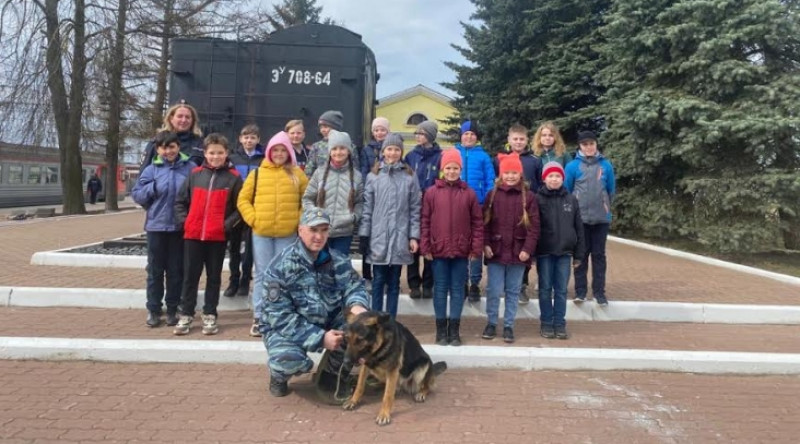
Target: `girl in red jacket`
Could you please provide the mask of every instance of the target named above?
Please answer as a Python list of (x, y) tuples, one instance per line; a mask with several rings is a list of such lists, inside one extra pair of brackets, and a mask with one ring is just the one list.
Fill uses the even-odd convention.
[(183, 184), (175, 203), (176, 221), (184, 228), (184, 278), (179, 308), (180, 320), (172, 332), (176, 335), (184, 335), (189, 333), (193, 320), (197, 300), (199, 280), (204, 266), (207, 276), (202, 317), (203, 324), (202, 331), (205, 335), (218, 334), (217, 313), (221, 281), (221, 274), (226, 248), (226, 233), (239, 224), (241, 219), (236, 206), (238, 195), (242, 186), (242, 180), (237, 170), (228, 160), (229, 149), (227, 140), (222, 134), (212, 133), (204, 139), (204, 152), (205, 160), (202, 166), (196, 168)]
[[(462, 161), (459, 151), (452, 149), (442, 152), (441, 165), (444, 179), (437, 179), (434, 186), (430, 187), (424, 194), (421, 215), (421, 231), (420, 248), (421, 254), (433, 264), (434, 287), (433, 298), (436, 322), (436, 345), (461, 345), (460, 332), (460, 320), (464, 299), (464, 289), (467, 278), (468, 260), (478, 258), (483, 248), (483, 223), (481, 209), (475, 192), (460, 179)], [(447, 314), (448, 292), (450, 296), (449, 309), (449, 319)]]
[(482, 335), (483, 339), (493, 339), (496, 335), (499, 311), (500, 294), (505, 292), (505, 302), (503, 336), (505, 342), (510, 343), (514, 341), (513, 328), (522, 285), (522, 278), (535, 253), (540, 230), (538, 205), (534, 195), (522, 179), (523, 166), (518, 154), (504, 155), (499, 153), (499, 176), (484, 205), (484, 256), (488, 262), (488, 276), (486, 309), (488, 321)]

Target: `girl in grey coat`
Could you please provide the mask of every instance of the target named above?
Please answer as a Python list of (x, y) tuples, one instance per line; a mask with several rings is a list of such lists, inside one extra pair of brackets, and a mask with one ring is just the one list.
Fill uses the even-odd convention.
[(375, 166), (367, 178), (364, 195), (363, 216), (359, 228), (360, 244), (362, 251), (373, 265), (372, 310), (384, 311), (384, 293), (386, 297), (385, 311), (396, 318), (399, 293), (400, 274), (403, 266), (413, 263), (412, 253), (417, 253), (420, 231), (421, 192), (418, 181), (410, 167), (401, 161), (403, 140), (399, 134), (389, 134), (383, 143), (381, 151), (382, 161)]
[(349, 255), (355, 227), (361, 217), (363, 196), (362, 175), (352, 163), (353, 156), (351, 140), (347, 133), (331, 130), (328, 136), (330, 155), (327, 163), (315, 171), (310, 180), (303, 197), (303, 208), (316, 207), (322, 208), (329, 214), (331, 219), (328, 246), (330, 250), (337, 251), (345, 255)]

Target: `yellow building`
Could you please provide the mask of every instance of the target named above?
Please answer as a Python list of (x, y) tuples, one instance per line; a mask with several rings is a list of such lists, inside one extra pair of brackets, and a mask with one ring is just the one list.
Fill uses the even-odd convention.
[(457, 112), (451, 104), (450, 98), (421, 84), (380, 99), (376, 109), (376, 116), (382, 116), (389, 120), (392, 132), (399, 133), (403, 136), (405, 148), (409, 149), (415, 146), (414, 130), (419, 123), (428, 120), (434, 120), (438, 125), (440, 130), (436, 140), (442, 148), (454, 145), (451, 141), (445, 138), (444, 133), (452, 126), (448, 126), (442, 122)]

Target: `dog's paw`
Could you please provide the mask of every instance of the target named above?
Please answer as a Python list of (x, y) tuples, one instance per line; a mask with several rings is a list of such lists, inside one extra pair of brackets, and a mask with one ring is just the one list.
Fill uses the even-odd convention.
[(426, 398), (426, 394), (424, 393), (417, 393), (414, 397), (415, 401), (418, 402), (425, 402)]
[(358, 403), (351, 398), (350, 398), (342, 404), (343, 409), (346, 410), (354, 410), (357, 406)]
[(386, 425), (390, 424), (391, 420), (391, 418), (390, 414), (380, 412), (376, 418), (376, 424), (383, 426)]

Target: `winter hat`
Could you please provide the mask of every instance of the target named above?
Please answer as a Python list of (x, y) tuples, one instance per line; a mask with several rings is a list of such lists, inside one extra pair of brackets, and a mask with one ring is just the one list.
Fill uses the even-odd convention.
[(481, 133), (476, 123), (470, 120), (466, 120), (461, 124), (460, 129), (460, 135), (463, 135), (464, 133), (469, 131), (475, 133), (478, 138), (481, 138)]
[(597, 141), (597, 137), (593, 131), (580, 131), (578, 134), (578, 143), (580, 143), (584, 141), (591, 140)]
[(543, 168), (542, 179), (544, 179), (551, 173), (555, 172), (561, 175), (562, 179), (566, 176), (563, 167), (559, 162), (551, 161), (546, 164)]
[(514, 153), (515, 154), (498, 154), (499, 166), (499, 172), (501, 175), (506, 172), (514, 171), (518, 173), (522, 174), (523, 168), (520, 158), (518, 154)]
[(339, 131), (343, 131), (343, 122), (344, 118), (341, 111), (331, 110), (323, 112), (321, 116), (319, 117), (318, 124), (324, 124), (331, 127), (333, 129)]
[(436, 140), (438, 132), (438, 126), (435, 121), (427, 120), (417, 125), (416, 132), (422, 132), (429, 142), (432, 143)]
[(297, 165), (295, 151), (292, 147), (290, 139), (287, 133), (283, 131), (280, 131), (273, 136), (269, 141), (265, 153), (265, 157), (272, 163), (272, 151), (275, 146), (279, 145), (283, 145), (287, 151), (292, 165)]
[(403, 139), (401, 135), (397, 133), (389, 133), (385, 139), (382, 144), (381, 153), (386, 147), (391, 146), (399, 147), (402, 151), (404, 143)]
[(339, 146), (343, 146), (347, 148), (352, 151), (352, 142), (349, 134), (345, 132), (332, 129), (329, 133), (328, 138), (328, 147), (331, 148)]
[(388, 131), (390, 131), (390, 124), (388, 119), (384, 117), (378, 117), (373, 120), (373, 121), (371, 125), (371, 129), (374, 130), (378, 127), (382, 127)]
[(456, 163), (460, 168), (464, 168), (463, 167), (462, 161), (460, 153), (457, 149), (452, 148), (443, 151), (441, 157), (440, 168), (443, 169), (447, 165), (451, 163)]

